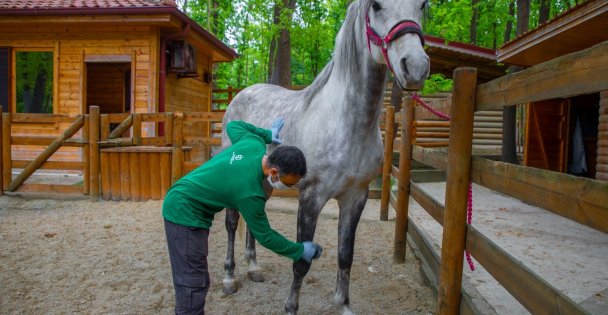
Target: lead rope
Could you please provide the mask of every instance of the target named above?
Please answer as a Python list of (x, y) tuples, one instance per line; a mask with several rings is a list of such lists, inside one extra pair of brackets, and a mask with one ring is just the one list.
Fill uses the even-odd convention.
[[(412, 100), (435, 115), (445, 120), (450, 121), (451, 117), (433, 108), (425, 102), (419, 97), (417, 93), (411, 93)], [(468, 194), (467, 198), (468, 202), (467, 207), (467, 219), (466, 221), (468, 225), (472, 225), (472, 182), (470, 182), (468, 188)], [(474, 271), (475, 267), (470, 254), (468, 250), (465, 249), (465, 254), (470, 270)]]

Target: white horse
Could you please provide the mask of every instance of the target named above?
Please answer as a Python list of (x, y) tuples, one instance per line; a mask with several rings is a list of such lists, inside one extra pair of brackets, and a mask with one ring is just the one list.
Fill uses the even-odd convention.
[[(334, 300), (347, 313), (351, 313), (349, 302), (349, 280), (357, 225), (367, 200), (369, 183), (378, 173), (381, 166), (383, 154), (379, 120), (388, 70), (392, 71), (398, 83), (403, 89), (412, 90), (420, 89), (428, 76), (430, 64), (424, 49), (424, 41), (420, 27), (427, 0), (359, 0), (351, 4), (344, 22), (337, 36), (333, 58), (310, 86), (301, 91), (293, 91), (274, 85), (258, 84), (241, 91), (230, 104), (223, 120), (224, 125), (233, 120), (243, 120), (258, 126), (270, 126), (275, 117), (282, 117), (286, 120), (280, 136), (284, 144), (297, 146), (305, 153), (309, 173), (298, 183), (299, 203), (297, 229), (297, 241), (312, 241), (320, 211), (330, 198), (336, 198), (340, 208), (338, 231), (338, 271)], [(225, 264), (224, 292), (230, 294), (237, 291), (234, 276), (234, 237), (239, 215), (234, 209), (227, 209), (226, 222), (229, 238), (228, 254)], [(297, 313), (299, 293), (303, 279), (311, 265), (302, 260), (293, 263), (294, 277), (290, 293), (285, 303), (285, 310), (290, 314)], [(254, 281), (263, 281), (264, 277), (258, 270), (255, 259), (255, 241), (248, 232), (246, 258), (249, 264), (249, 277)], [(221, 145), (226, 148), (231, 143), (224, 132)], [(269, 152), (275, 148), (271, 144)]]

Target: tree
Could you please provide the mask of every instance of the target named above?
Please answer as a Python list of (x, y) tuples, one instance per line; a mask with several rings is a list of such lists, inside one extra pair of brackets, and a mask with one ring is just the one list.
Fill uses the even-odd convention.
[(296, 1), (294, 0), (276, 0), (274, 11), (274, 25), (278, 30), (278, 34), (272, 39), (270, 47), (269, 74), (269, 83), (287, 87), (291, 86), (291, 37), (290, 28)]

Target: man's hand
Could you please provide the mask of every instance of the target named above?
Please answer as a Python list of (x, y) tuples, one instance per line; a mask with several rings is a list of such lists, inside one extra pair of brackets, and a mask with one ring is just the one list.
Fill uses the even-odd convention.
[(275, 120), (272, 124), (271, 129), (270, 129), (272, 133), (272, 143), (279, 144), (283, 143), (282, 142), (282, 141), (279, 137), (279, 133), (282, 128), (284, 124), (284, 120), (281, 116), (275, 119)]
[(320, 257), (322, 253), (323, 250), (321, 246), (315, 243), (308, 241), (304, 242), (303, 243), (304, 247), (304, 251), (302, 257), (302, 259), (309, 263), (311, 263), (312, 259), (316, 259)]

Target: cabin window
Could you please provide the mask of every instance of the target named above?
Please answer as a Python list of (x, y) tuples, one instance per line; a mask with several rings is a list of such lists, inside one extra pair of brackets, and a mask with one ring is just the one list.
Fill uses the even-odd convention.
[(53, 113), (53, 67), (53, 52), (49, 51), (16, 51), (15, 58), (15, 96), (16, 104), (15, 111), (18, 113)]

